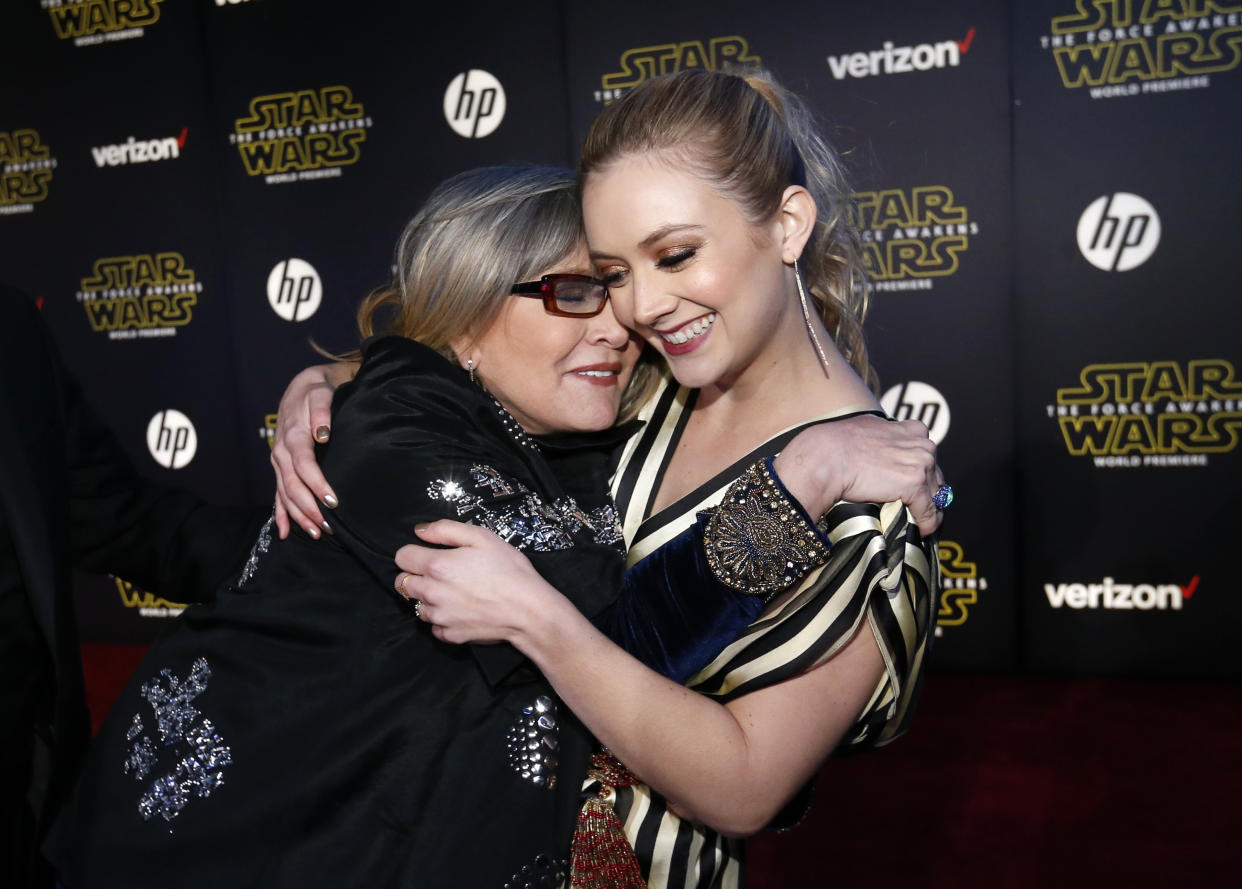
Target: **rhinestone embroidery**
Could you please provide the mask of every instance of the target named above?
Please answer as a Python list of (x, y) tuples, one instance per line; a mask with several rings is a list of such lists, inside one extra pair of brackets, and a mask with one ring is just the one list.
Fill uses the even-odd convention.
[(544, 854), (538, 854), (531, 865), (525, 865), (504, 884), (504, 889), (560, 889), (568, 875), (569, 863), (567, 859), (556, 859)]
[(623, 539), (615, 510), (609, 505), (587, 512), (581, 509), (572, 498), (563, 498), (548, 504), (519, 482), (507, 479), (491, 466), (476, 464), (470, 468), (471, 491), (455, 479), (438, 479), (428, 485), (427, 494), (430, 499), (452, 504), (457, 516), (489, 529), (518, 549), (541, 551), (567, 550), (574, 546), (571, 535), (585, 529), (590, 532), (594, 542), (617, 547)]
[(136, 780), (141, 780), (147, 776), (155, 764), (157, 755), (154, 745), (149, 737), (138, 738), (145, 729), (140, 714), (135, 714), (126, 735), (127, 740), (134, 742), (131, 747), (129, 755), (123, 765), (123, 771), (127, 774), (133, 771)]
[[(232, 763), (231, 752), (209, 719), (199, 719), (201, 713), (189, 703), (206, 690), (212, 672), (205, 658), (199, 658), (193, 664), (189, 674), (183, 681), (166, 668), (161, 670), (158, 678), (143, 683), (139, 691), (152, 707), (162, 748), (166, 750), (182, 743), (188, 748), (170, 773), (155, 778), (138, 802), (138, 811), (146, 821), (158, 814), (170, 823), (193, 797), (206, 798), (223, 783), (224, 767)], [(136, 713), (126, 733), (126, 739), (132, 742), (129, 754), (123, 765), (123, 772), (141, 780), (147, 777), (159, 760), (159, 750), (146, 731), (141, 715)]]
[(753, 465), (729, 488), (704, 529), (703, 541), (709, 566), (717, 579), (730, 588), (754, 595), (771, 595), (789, 587), (813, 566), (824, 560), (828, 551), (815, 529), (791, 503), (776, 482), (766, 459)]
[(243, 586), (249, 583), (257, 569), (260, 555), (265, 554), (269, 551), (271, 544), (271, 533), (274, 522), (274, 515), (261, 527), (258, 538), (252, 549), (239, 577), (238, 586)]
[(551, 789), (555, 786), (559, 747), (556, 703), (548, 696), (540, 695), (533, 704), (524, 708), (522, 713), (510, 728), (507, 738), (509, 765), (521, 777), (537, 785)]

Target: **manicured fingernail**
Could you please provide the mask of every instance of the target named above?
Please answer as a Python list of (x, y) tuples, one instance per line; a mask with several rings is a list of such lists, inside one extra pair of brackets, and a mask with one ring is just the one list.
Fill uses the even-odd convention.
[(321, 443), (328, 441), (330, 436), (330, 427), (326, 425), (321, 425), (315, 428), (314, 435), (315, 440)]
[(333, 493), (329, 492), (323, 495), (322, 501), (328, 508), (335, 508), (340, 504), (337, 498)]
[(424, 522), (422, 523), (416, 523), (414, 527), (415, 533), (419, 533), (428, 527), (428, 523)]
[(329, 534), (333, 534), (332, 530), (326, 520), (320, 522), (320, 526), (324, 531)]
[(304, 530), (314, 539), (318, 540), (321, 535), (319, 529), (311, 525), (310, 526), (306, 526)]

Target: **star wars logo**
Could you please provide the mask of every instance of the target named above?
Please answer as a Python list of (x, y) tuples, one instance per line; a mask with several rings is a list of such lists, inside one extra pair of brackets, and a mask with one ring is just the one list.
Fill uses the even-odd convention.
[(42, 7), (48, 11), (56, 35), (61, 39), (72, 39), (75, 47), (143, 37), (145, 27), (158, 21), (161, 13), (160, 4), (165, 0), (41, 0)]
[(1137, 362), (1089, 365), (1081, 370), (1080, 385), (1057, 390), (1056, 404), (1046, 405), (1047, 416), (1056, 420), (1070, 455), (1091, 457), (1098, 468), (1207, 466), (1209, 455), (1235, 451), (1242, 428), (1242, 381), (1237, 380), (1234, 364), (1224, 359), (1198, 359), (1181, 364), (1173, 361)]
[(953, 541), (941, 540), (937, 543), (940, 566), (941, 590), (935, 631), (937, 636), (943, 636), (943, 627), (955, 627), (963, 625), (968, 617), (968, 609), (977, 603), (979, 594), (988, 588), (987, 578), (980, 575), (977, 564), (966, 559), (961, 545)]
[(1051, 51), (1064, 86), (1070, 90), (1086, 87), (1093, 100), (1209, 87), (1210, 75), (1234, 70), (1242, 60), (1242, 4), (1207, 0), (1076, 0), (1074, 13), (1052, 18), (1049, 35), (1040, 36), (1041, 47)]
[(162, 618), (177, 617), (187, 606), (183, 603), (172, 602), (159, 597), (148, 591), (144, 590), (113, 574), (113, 578), (123, 606), (128, 609), (136, 609), (142, 618)]
[(619, 60), (619, 70), (602, 76), (601, 89), (594, 92), (595, 100), (606, 104), (619, 98), (629, 89), (657, 75), (676, 72), (684, 69), (701, 68), (715, 71), (727, 66), (748, 66), (757, 67), (762, 64), (761, 58), (751, 53), (747, 39), (736, 35), (712, 37), (708, 41), (696, 40), (632, 48), (624, 51)]
[(95, 261), (91, 276), (83, 279), (75, 297), (82, 305), (92, 329), (97, 332), (107, 332), (109, 339), (116, 340), (174, 336), (178, 328), (189, 324), (202, 287), (180, 253), (166, 252), (102, 258)]
[(0, 131), (0, 215), (9, 215), (34, 211), (33, 205), (46, 199), (57, 160), (52, 156), (48, 147), (42, 143), (38, 132), (32, 129), (18, 129), (11, 131)]
[(237, 119), (229, 141), (238, 148), (247, 176), (263, 176), (266, 184), (273, 184), (340, 177), (343, 167), (357, 163), (372, 120), (347, 86), (330, 86), (259, 96), (250, 101), (248, 117)]
[(970, 219), (968, 209), (958, 204), (952, 190), (948, 186), (936, 185), (901, 189), (889, 189), (857, 193), (854, 197), (854, 213), (864, 244), (864, 258), (875, 289), (885, 291), (912, 290), (932, 290), (934, 278), (951, 275), (957, 271), (960, 257), (969, 247), (971, 238), (979, 233), (978, 223)]

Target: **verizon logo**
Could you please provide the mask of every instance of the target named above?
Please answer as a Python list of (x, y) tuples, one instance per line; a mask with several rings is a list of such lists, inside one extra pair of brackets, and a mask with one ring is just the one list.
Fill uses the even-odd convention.
[(968, 52), (976, 35), (976, 29), (972, 27), (962, 40), (947, 40), (932, 44), (925, 43), (913, 46), (896, 46), (890, 41), (886, 41), (881, 48), (867, 52), (857, 52), (827, 57), (827, 62), (834, 78), (840, 80), (850, 77), (859, 78), (887, 74), (896, 74), (959, 66), (962, 56)]
[(1201, 579), (1196, 574), (1187, 585), (1167, 584), (1130, 584), (1116, 583), (1112, 577), (1105, 577), (1101, 583), (1086, 584), (1078, 583), (1044, 584), (1044, 589), (1050, 606), (1054, 608), (1128, 610), (1181, 610), (1184, 602), (1193, 596)]
[(183, 128), (179, 136), (147, 140), (137, 140), (131, 135), (125, 143), (90, 148), (97, 167), (124, 165), (134, 163), (144, 163), (178, 158), (181, 150), (185, 145), (189, 128)]

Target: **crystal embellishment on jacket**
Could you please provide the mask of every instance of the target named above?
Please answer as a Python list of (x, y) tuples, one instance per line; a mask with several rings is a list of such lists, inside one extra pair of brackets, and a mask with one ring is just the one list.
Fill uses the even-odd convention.
[(476, 463), (471, 467), (469, 480), (437, 479), (428, 485), (427, 493), (430, 498), (452, 504), (459, 519), (488, 528), (519, 550), (529, 549), (542, 552), (573, 549), (572, 535), (586, 528), (596, 543), (613, 546), (620, 545), (621, 532), (615, 511), (610, 504), (588, 512), (580, 508), (571, 497), (560, 498), (549, 504), (519, 482), (507, 479), (493, 467)]
[(146, 821), (157, 815), (170, 822), (179, 815), (191, 798), (207, 798), (223, 783), (224, 767), (232, 764), (231, 751), (208, 718), (200, 718), (200, 712), (189, 703), (205, 691), (212, 672), (205, 658), (199, 658), (193, 664), (187, 677), (183, 680), (166, 668), (160, 671), (159, 677), (142, 684), (140, 692), (152, 708), (160, 741), (157, 745), (148, 734), (141, 715), (136, 713), (125, 736), (132, 744), (122, 770), (141, 782), (155, 769), (165, 751), (171, 751), (178, 760), (169, 772), (154, 779), (138, 801), (138, 811)]
[(561, 889), (569, 873), (569, 863), (567, 859), (555, 859), (545, 854), (538, 854), (531, 864), (525, 865), (504, 884), (504, 889)]
[(510, 766), (519, 776), (537, 785), (550, 789), (555, 786), (559, 747), (556, 703), (548, 696), (540, 695), (531, 706), (526, 706), (510, 728), (508, 736), (508, 753)]
[(271, 533), (274, 522), (274, 515), (260, 528), (259, 535), (253, 547), (238, 579), (238, 586), (244, 586), (252, 579), (258, 566), (260, 555), (265, 554), (269, 551), (271, 544)]

